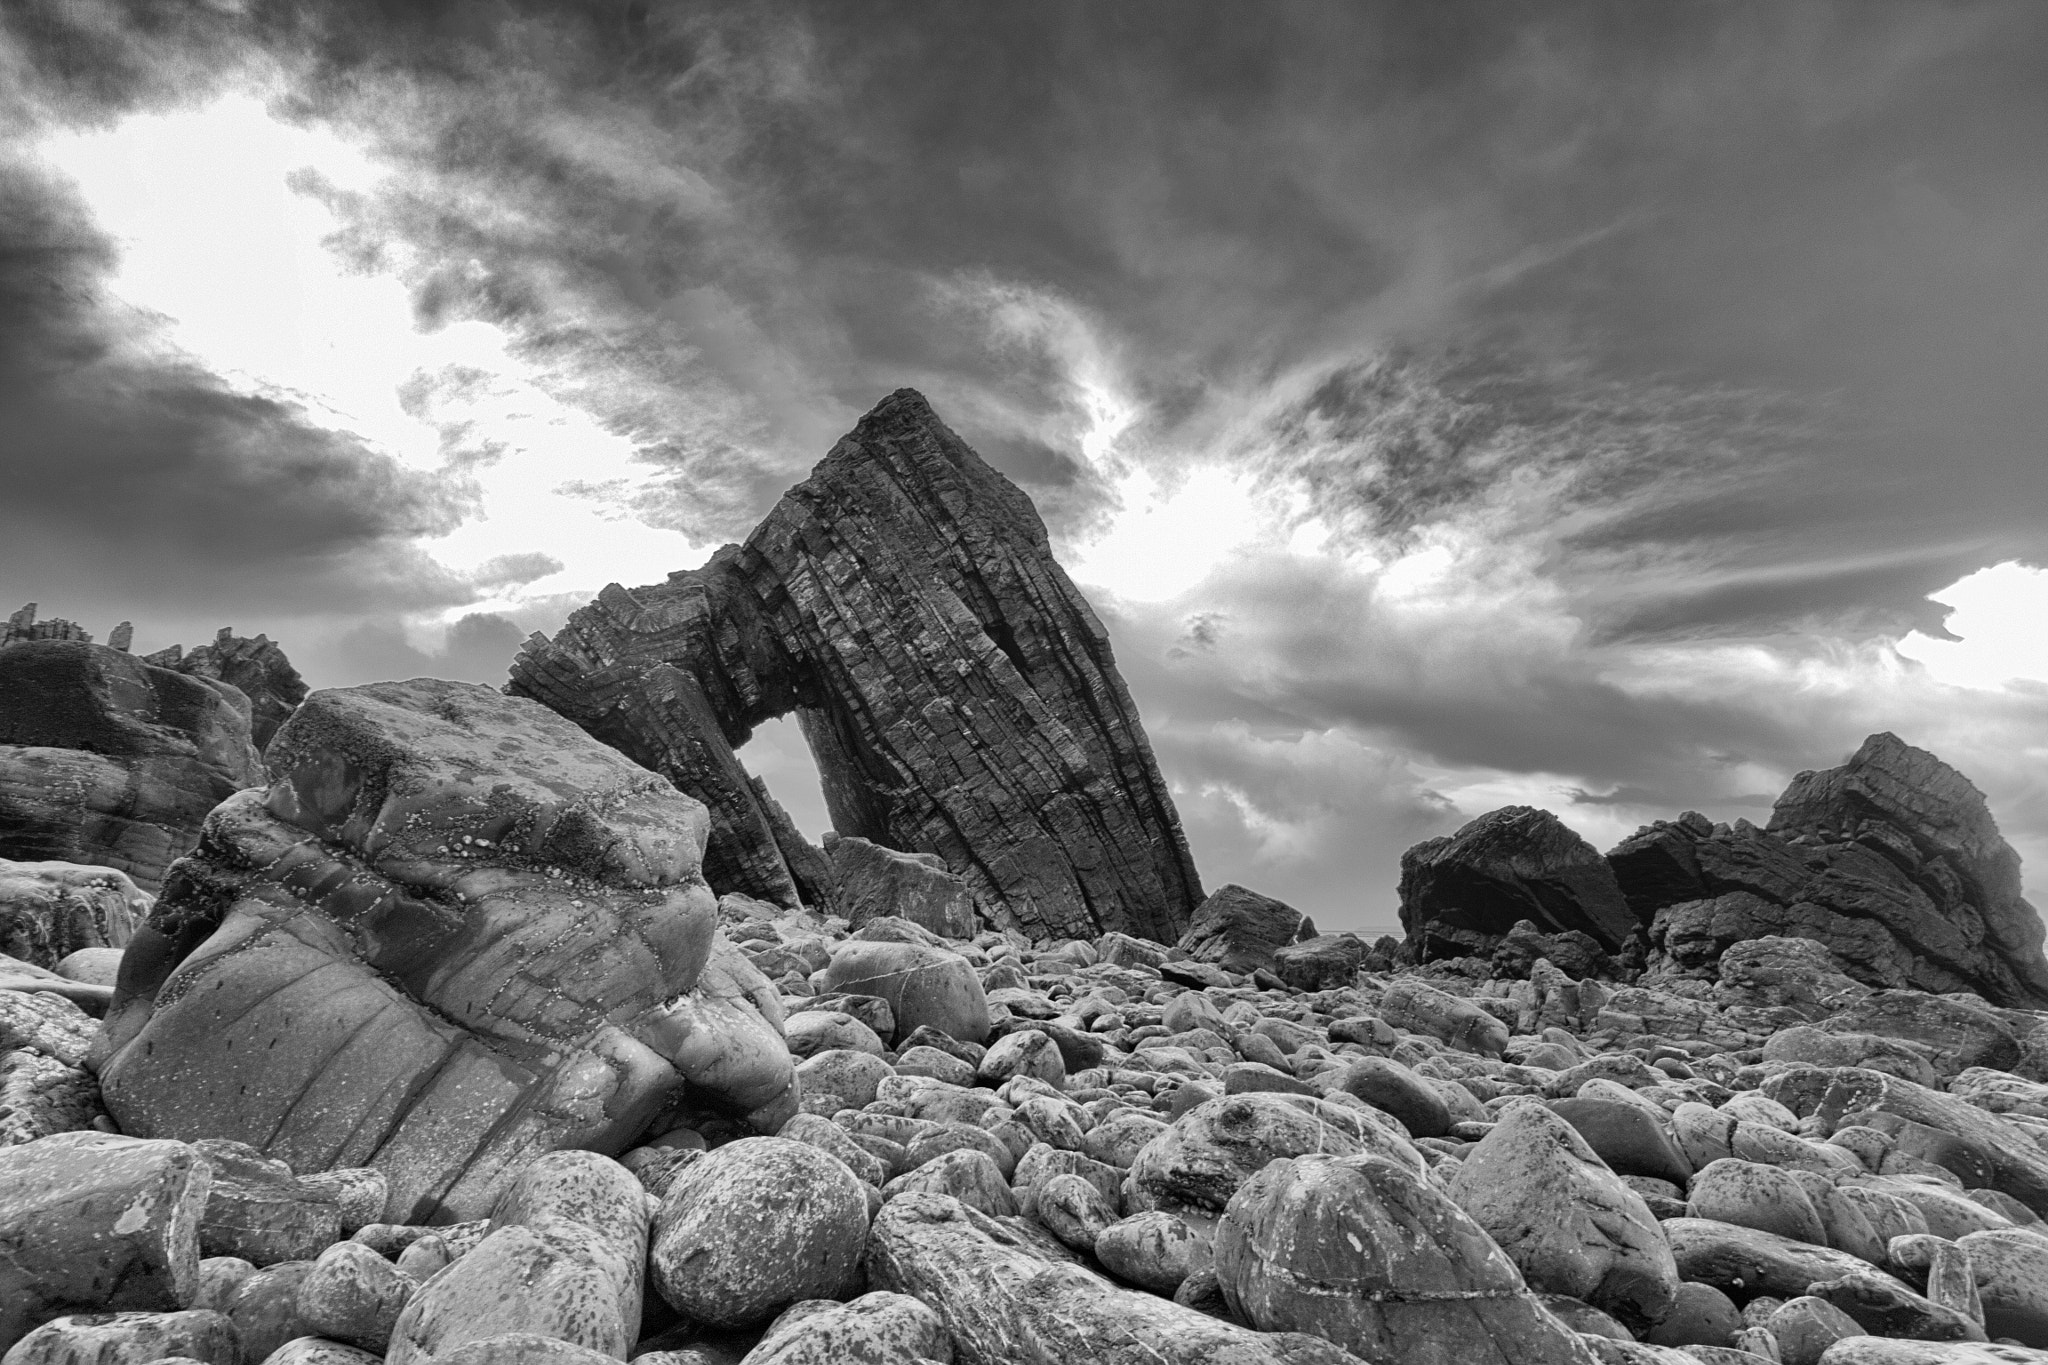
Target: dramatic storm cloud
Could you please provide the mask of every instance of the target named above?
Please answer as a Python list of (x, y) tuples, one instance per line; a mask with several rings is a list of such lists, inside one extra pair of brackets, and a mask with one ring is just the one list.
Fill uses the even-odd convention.
[[(131, 617), (148, 649), (228, 624), (280, 638), (317, 686), (419, 672), (495, 681), (526, 631), (551, 628), (608, 581), (650, 582), (740, 535), (880, 395), (908, 384), (1033, 497), (1110, 630), (1209, 885), (1236, 879), (1295, 901), (1329, 928), (1388, 925), (1399, 851), (1502, 803), (1543, 804), (1600, 844), (1685, 808), (1758, 820), (1793, 771), (1833, 763), (1878, 728), (1940, 753), (1983, 786), (2042, 894), (2048, 859), (2048, 182), (2048, 17), (2034, 4), (1036, 4), (330, 3), (21, 0), (0, 19), (0, 591), (100, 629)], [(824, 817), (791, 727), (768, 727), (747, 756), (815, 835)]]

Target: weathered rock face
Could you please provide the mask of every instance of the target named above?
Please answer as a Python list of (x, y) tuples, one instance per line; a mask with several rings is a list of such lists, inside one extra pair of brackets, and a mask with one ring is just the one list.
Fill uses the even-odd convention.
[(266, 748), (277, 730), (309, 692), (306, 683), (279, 646), (262, 633), (252, 638), (235, 636), (230, 628), (222, 627), (213, 642), (186, 652), (179, 645), (145, 657), (145, 661), (192, 676), (216, 679), (240, 690), (250, 700), (252, 739), (259, 750)]
[(513, 666), (512, 691), (542, 701), (704, 801), (712, 816), (705, 871), (713, 886), (792, 906), (802, 894), (786, 848), (734, 752), (762, 721), (795, 711), (816, 759), (836, 832), (904, 851), (933, 853), (966, 879), (994, 915), (1039, 937), (1093, 937), (1112, 929), (1170, 942), (1203, 896), (1176, 814), (1099, 621), (1054, 558), (1031, 502), (946, 428), (919, 395), (904, 389), (883, 400), (741, 545), (720, 549), (704, 567), (634, 591), (611, 585), (551, 641), (534, 636)]
[(0, 651), (0, 857), (24, 861), (60, 861), (114, 867), (155, 892), (169, 864), (192, 849), (207, 813), (233, 792), (262, 781), (261, 759), (251, 742), (249, 700), (231, 685), (154, 666), (118, 650), (70, 639), (17, 643)]
[(129, 948), (95, 1059), (109, 1110), (128, 1134), (250, 1139), (300, 1172), (373, 1164), (389, 1176), (391, 1220), (476, 1216), (519, 1163), (558, 1147), (620, 1151), (688, 1080), (694, 1093), (774, 1123), (796, 1107), (775, 990), (716, 929), (716, 903), (697, 870), (706, 821), (701, 806), (539, 706), (471, 684), (418, 680), (314, 693), (271, 745), (272, 784), (224, 802)]
[(1549, 812), (1527, 807), (1507, 807), (1474, 820), (1452, 835), (1425, 841), (1403, 854), (1399, 913), (1414, 960), (1424, 962), (1453, 956), (1489, 956), (1520, 921), (1529, 921), (1540, 934), (1575, 931), (1588, 935), (1607, 953), (1619, 952), (1637, 932), (1638, 919), (1600, 854)]
[(1712, 978), (1720, 953), (1734, 943), (1771, 934), (1814, 940), (1825, 945), (1850, 976), (1870, 986), (1913, 988), (1930, 992), (1972, 991), (1999, 1005), (2048, 1006), (2048, 959), (2043, 959), (2043, 923), (2020, 894), (2019, 858), (2000, 836), (1980, 793), (1956, 770), (1889, 734), (1877, 734), (1840, 768), (1799, 774), (1780, 799), (1766, 830), (1744, 822), (1718, 827), (1696, 814), (1646, 827), (1613, 850), (1608, 859), (1635, 914), (1650, 921), (1652, 975)]
[(0, 952), (44, 968), (54, 968), (70, 954), (90, 948), (123, 948), (154, 902), (124, 874), (111, 868), (62, 862), (17, 862), (0, 858)]

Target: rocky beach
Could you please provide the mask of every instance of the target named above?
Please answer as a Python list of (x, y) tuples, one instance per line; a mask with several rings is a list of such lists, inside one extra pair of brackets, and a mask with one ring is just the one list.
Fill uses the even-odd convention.
[[(1410, 849), (1400, 865), (1401, 937), (1335, 933), (1252, 886), (1205, 888), (1106, 633), (1053, 554), (1032, 502), (905, 389), (875, 407), (744, 541), (655, 586), (609, 588), (521, 652), (504, 687), (422, 678), (313, 690), (262, 634), (145, 656), (25, 608), (0, 631), (0, 1340), (4, 1365), (1001, 1365), (1256, 1365), (2024, 1365), (2048, 1360), (2048, 960), (2015, 854), (1968, 777), (1890, 732), (1789, 784), (1762, 825), (1676, 812), (1601, 853), (1546, 810), (1510, 805)], [(756, 726), (793, 714), (816, 757), (835, 832), (812, 845), (738, 756)]]

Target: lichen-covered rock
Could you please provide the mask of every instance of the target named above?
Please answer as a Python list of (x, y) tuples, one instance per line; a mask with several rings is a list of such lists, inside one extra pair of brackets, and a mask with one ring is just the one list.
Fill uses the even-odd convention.
[(1048, 1034), (1031, 1028), (1010, 1033), (992, 1043), (972, 1074), (983, 1085), (999, 1087), (1015, 1076), (1029, 1076), (1058, 1088), (1066, 1082), (1066, 1069), (1058, 1046)]
[(126, 874), (141, 889), (155, 892), (169, 864), (191, 850), (210, 809), (237, 790), (262, 781), (261, 758), (251, 741), (249, 700), (232, 686), (154, 666), (128, 653), (79, 641), (47, 640), (15, 644), (0, 652), (0, 857), (31, 863), (52, 861), (105, 866)]
[(2029, 1347), (2048, 1350), (2048, 1240), (2031, 1231), (2015, 1230), (1974, 1231), (1960, 1239), (1959, 1245), (1966, 1254), (1982, 1304), (1986, 1331), (1996, 1337), (2014, 1338)]
[(198, 1284), (198, 1224), (212, 1178), (208, 1164), (185, 1143), (143, 1140), (95, 1132), (64, 1133), (0, 1151), (0, 1349), (13, 1344), (33, 1325), (66, 1313), (182, 1309), (191, 1302)]
[(866, 1260), (867, 1277), (873, 1288), (912, 1296), (935, 1309), (946, 1324), (959, 1365), (1303, 1365), (1356, 1365), (1352, 1358), (1330, 1343), (1301, 1335), (1259, 1333), (1154, 1295), (1123, 1289), (1069, 1261), (1058, 1259), (1014, 1229), (943, 1196), (917, 1193), (890, 1202), (875, 1219)]
[(66, 958), (84, 949), (124, 947), (153, 904), (154, 899), (116, 868), (58, 861), (26, 862), (0, 858), (0, 953), (53, 970)]
[(938, 1312), (905, 1294), (876, 1290), (844, 1303), (797, 1304), (777, 1319), (746, 1358), (746, 1365), (907, 1365), (912, 1360), (950, 1361), (953, 1356), (949, 1334)]
[(331, 1190), (302, 1186), (285, 1162), (265, 1158), (245, 1144), (208, 1137), (194, 1144), (213, 1166), (214, 1178), (200, 1232), (203, 1257), (238, 1257), (260, 1267), (287, 1261), (313, 1259), (342, 1236), (340, 1205)]
[(1090, 937), (1115, 929), (1164, 941), (1177, 937), (1202, 893), (1177, 817), (1100, 623), (1054, 558), (1031, 501), (949, 431), (919, 394), (902, 389), (880, 402), (740, 545), (719, 550), (705, 566), (632, 591), (611, 584), (553, 638), (533, 637), (513, 667), (513, 691), (540, 699), (706, 802), (713, 826), (706, 870), (714, 885), (791, 906), (801, 897), (787, 854), (733, 751), (762, 721), (795, 711), (815, 757), (835, 830), (893, 849), (934, 854), (968, 880), (992, 914), (1039, 937)]
[(649, 1223), (647, 1199), (638, 1182), (618, 1164), (592, 1153), (563, 1151), (535, 1160), (504, 1192), (493, 1215), (493, 1229), (483, 1240), (420, 1288), (400, 1312), (390, 1337), (389, 1365), (438, 1360), (506, 1333), (532, 1333), (624, 1360), (638, 1333), (642, 1312)]
[(1431, 1365), (1493, 1365), (1498, 1362), (1591, 1363), (1591, 1351), (1528, 1292), (1519, 1270), (1478, 1225), (1452, 1201), (1413, 1171), (1379, 1157), (1310, 1155), (1275, 1160), (1235, 1194), (1216, 1233), (1215, 1265), (1219, 1286), (1234, 1312), (1263, 1331), (1304, 1331), (1322, 1337), (1363, 1358)]
[(298, 1290), (298, 1309), (306, 1325), (319, 1335), (367, 1350), (381, 1357), (385, 1352), (398, 1316), (418, 1284), (364, 1244), (338, 1241), (320, 1253)]
[(103, 1115), (97, 1079), (81, 1067), (71, 1066), (29, 1049), (0, 1052), (0, 1147), (19, 1145), (57, 1134), (89, 1129)]
[(1730, 1157), (1714, 1160), (1695, 1174), (1689, 1187), (1687, 1210), (1691, 1217), (1741, 1225), (1809, 1244), (1828, 1245), (1824, 1221), (1793, 1172), (1776, 1167)]
[(688, 1080), (694, 1095), (777, 1124), (797, 1107), (777, 992), (715, 929), (715, 901), (696, 870), (705, 818), (695, 803), (539, 706), (478, 686), (423, 679), (314, 693), (272, 741), (270, 787), (227, 800), (131, 945), (96, 1060), (108, 1109), (126, 1132), (185, 1137), (264, 1135), (262, 1149), (304, 1172), (372, 1163), (389, 1177), (389, 1217), (401, 1222), (477, 1216), (524, 1161), (558, 1147), (620, 1151)]
[(239, 1345), (233, 1326), (222, 1314), (204, 1309), (166, 1312), (119, 1312), (70, 1315), (47, 1321), (12, 1346), (5, 1354), (6, 1365), (137, 1365), (169, 1357), (180, 1357), (210, 1365), (238, 1365)]
[(1661, 1229), (1642, 1199), (1605, 1165), (1569, 1124), (1532, 1099), (1502, 1108), (1492, 1129), (1469, 1152), (1444, 1184), (1447, 1193), (1505, 1252), (1535, 1291), (1573, 1296), (1636, 1326), (1662, 1319), (1675, 1297), (1679, 1276)]
[(99, 1023), (70, 999), (51, 992), (0, 989), (0, 1049), (32, 1051), (70, 1067), (85, 1065), (99, 1032)]
[(847, 1166), (812, 1146), (776, 1138), (750, 1138), (721, 1147), (691, 1165), (668, 1187), (655, 1223), (651, 1259), (652, 1280), (664, 1300), (690, 1318), (722, 1327), (746, 1327), (766, 1322), (784, 1306), (802, 1299), (840, 1297), (853, 1286), (868, 1233), (868, 1201), (861, 1182)]
[(1244, 1183), (1273, 1160), (1310, 1153), (1349, 1154), (1369, 1151), (1404, 1156), (1418, 1173), (1424, 1162), (1406, 1142), (1327, 1101), (1265, 1093), (1251, 1093), (1212, 1099), (1195, 1106), (1141, 1150), (1131, 1165), (1125, 1187), (1125, 1204), (1130, 1213), (1154, 1208), (1217, 1217)]
[(886, 1000), (892, 1012), (896, 1037), (902, 1039), (920, 1027), (930, 1027), (955, 1039), (980, 1044), (990, 1033), (987, 998), (977, 973), (966, 959), (946, 949), (917, 944), (850, 940), (836, 947), (831, 962), (814, 980), (822, 990), (872, 995)]
[(1157, 1294), (1172, 1296), (1189, 1276), (1213, 1266), (1213, 1244), (1207, 1237), (1197, 1236), (1184, 1219), (1163, 1211), (1151, 1210), (1130, 1215), (1103, 1229), (1096, 1239), (1094, 1251), (1103, 1266), (1121, 1278)]
[(1481, 816), (1449, 836), (1428, 840), (1407, 850), (1401, 859), (1400, 916), (1414, 962), (1491, 953), (1521, 920), (1544, 933), (1575, 931), (1589, 935), (1607, 953), (1619, 952), (1637, 933), (1637, 919), (1601, 854), (1549, 812), (1527, 807), (1508, 807)]

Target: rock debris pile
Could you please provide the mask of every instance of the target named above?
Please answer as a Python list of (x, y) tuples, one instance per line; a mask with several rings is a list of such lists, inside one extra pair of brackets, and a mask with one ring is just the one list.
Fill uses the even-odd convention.
[[(909, 394), (879, 408), (747, 544), (662, 588), (609, 594), (523, 658), (518, 693), (426, 678), (291, 696), (261, 642), (219, 641), (186, 672), (75, 638), (32, 638), (0, 650), (11, 744), (158, 783), (225, 781), (167, 874), (124, 876), (110, 811), (78, 805), (92, 858), (0, 864), (0, 1365), (915, 1365), (1284, 1365), (2048, 1365), (2048, 968), (2012, 855), (1972, 786), (1933, 757), (1880, 734), (1841, 767), (1797, 778), (1765, 828), (1682, 816), (1599, 855), (1544, 812), (1510, 807), (1409, 852), (1401, 883), (1405, 940), (1322, 933), (1298, 909), (1239, 885), (1203, 896), (1100, 633), (1010, 494)], [(848, 827), (808, 846), (731, 755), (750, 724), (789, 708), (804, 714)], [(281, 699), (260, 767), (249, 726), (255, 695)], [(870, 572), (896, 600), (857, 626)], [(1018, 765), (974, 807), (981, 765)]]

